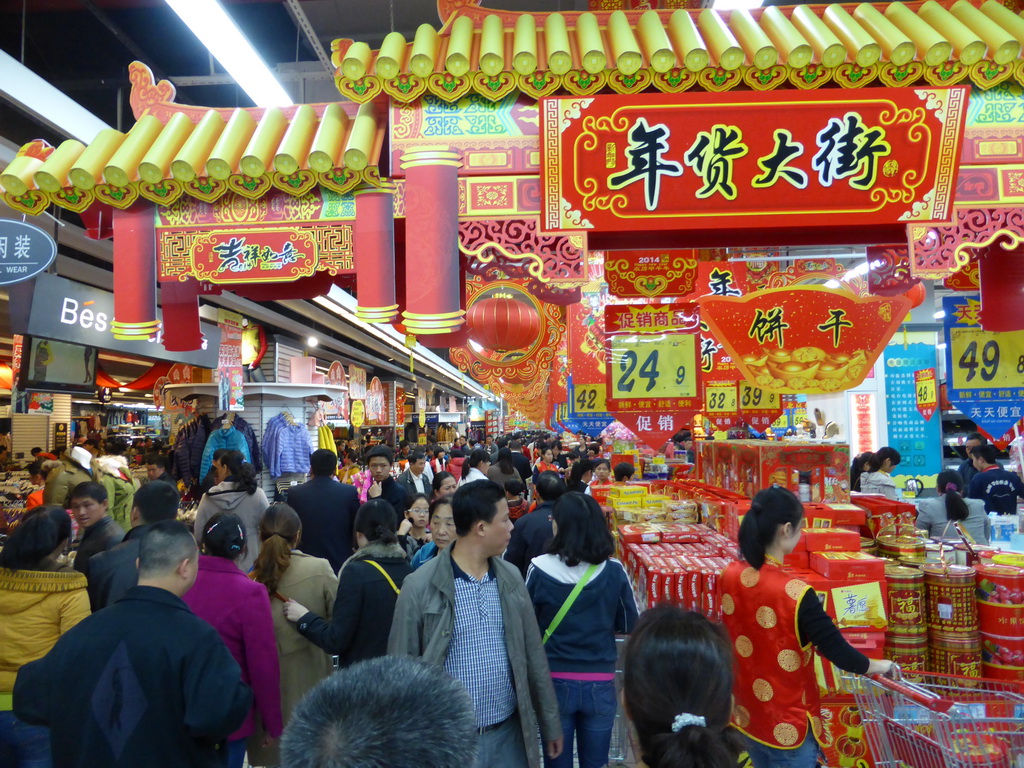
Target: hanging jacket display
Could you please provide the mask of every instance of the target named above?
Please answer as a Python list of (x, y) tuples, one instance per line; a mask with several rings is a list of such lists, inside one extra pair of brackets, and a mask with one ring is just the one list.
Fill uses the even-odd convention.
[[(257, 475), (263, 470), (263, 464), (260, 455), (260, 447), (253, 428), (243, 417), (230, 413), (229, 419), (233, 427), (240, 432), (247, 445), (247, 451), (242, 451), (250, 456), (246, 460), (251, 462)], [(211, 430), (217, 430), (224, 422), (226, 416), (220, 416), (213, 422)]]
[(173, 450), (172, 475), (183, 482), (188, 487), (203, 477), (200, 473), (204, 451), (210, 431), (210, 421), (206, 415), (199, 415), (180, 428), (176, 435)]
[(200, 478), (205, 478), (211, 466), (214, 452), (219, 449), (237, 450), (242, 453), (246, 462), (253, 464), (248, 442), (242, 432), (234, 426), (220, 426), (211, 431), (202, 455)]
[(310, 469), (311, 440), (305, 425), (296, 424), (290, 414), (282, 413), (270, 419), (267, 423), (264, 431), (262, 450), (266, 466), (272, 477), (279, 477), (283, 474), (291, 472), (308, 473)]

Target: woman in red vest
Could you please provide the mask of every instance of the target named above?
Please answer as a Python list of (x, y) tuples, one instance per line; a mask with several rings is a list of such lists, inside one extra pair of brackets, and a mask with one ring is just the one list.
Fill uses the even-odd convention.
[(813, 768), (817, 763), (821, 734), (820, 703), (814, 670), (812, 647), (842, 670), (860, 674), (887, 674), (893, 665), (889, 660), (871, 660), (850, 646), (822, 607), (813, 589), (781, 568), (783, 560), (798, 545), (804, 521), (803, 506), (791, 491), (773, 486), (756, 494), (739, 530), (739, 545), (744, 560), (730, 564), (722, 575), (722, 599), (723, 621), (733, 642), (736, 660), (734, 725), (744, 734), (754, 768)]

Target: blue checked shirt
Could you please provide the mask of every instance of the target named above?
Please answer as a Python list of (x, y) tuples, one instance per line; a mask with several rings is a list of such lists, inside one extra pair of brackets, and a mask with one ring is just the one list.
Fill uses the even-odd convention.
[(455, 592), (455, 624), (444, 668), (452, 676), (464, 684), (473, 701), (477, 728), (486, 727), (506, 720), (516, 712), (517, 703), (504, 636), (504, 625), (496, 576), (490, 571), (479, 581), (463, 571), (452, 560)]

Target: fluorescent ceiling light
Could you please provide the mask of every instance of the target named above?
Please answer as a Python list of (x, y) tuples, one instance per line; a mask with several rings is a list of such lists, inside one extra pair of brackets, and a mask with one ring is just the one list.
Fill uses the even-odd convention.
[(292, 101), (266, 64), (222, 6), (219, 0), (167, 0), (168, 4), (240, 86), (258, 107), (270, 108), (293, 105)]
[(315, 347), (319, 345), (319, 340), (314, 336), (309, 336), (306, 341), (307, 346), (311, 347)]
[(100, 131), (112, 127), (6, 53), (0, 50), (0, 94), (4, 97), (61, 133), (89, 144)]

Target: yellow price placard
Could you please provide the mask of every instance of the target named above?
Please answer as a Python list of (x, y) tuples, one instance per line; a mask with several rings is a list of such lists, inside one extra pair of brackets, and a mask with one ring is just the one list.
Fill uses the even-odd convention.
[(622, 400), (661, 398), (697, 398), (698, 375), (695, 336), (690, 334), (664, 334), (647, 336), (622, 336), (614, 335), (610, 337), (612, 398)]
[(919, 380), (916, 384), (916, 391), (917, 403), (922, 406), (933, 405), (937, 402), (936, 382), (934, 378)]
[(778, 393), (756, 387), (744, 381), (739, 383), (739, 403), (741, 408), (745, 410), (754, 410), (758, 409), (775, 410), (781, 407), (780, 395)]
[(982, 389), (1019, 388), (1024, 380), (1024, 331), (1004, 332), (991, 332), (976, 328), (950, 328), (950, 349), (953, 374), (953, 388), (958, 389)]
[(426, 417), (425, 412), (421, 410), (418, 415), (418, 423), (420, 428), (424, 428), (426, 424)]
[(607, 388), (605, 383), (599, 384), (590, 384), (575, 386), (574, 392), (575, 413), (600, 413), (607, 412)]
[(365, 408), (364, 401), (360, 400), (354, 400), (351, 404), (350, 420), (352, 427), (358, 429), (365, 423)]
[(706, 386), (705, 391), (705, 409), (708, 414), (723, 413), (735, 413), (737, 409), (738, 398), (736, 384), (730, 385), (720, 385)]

